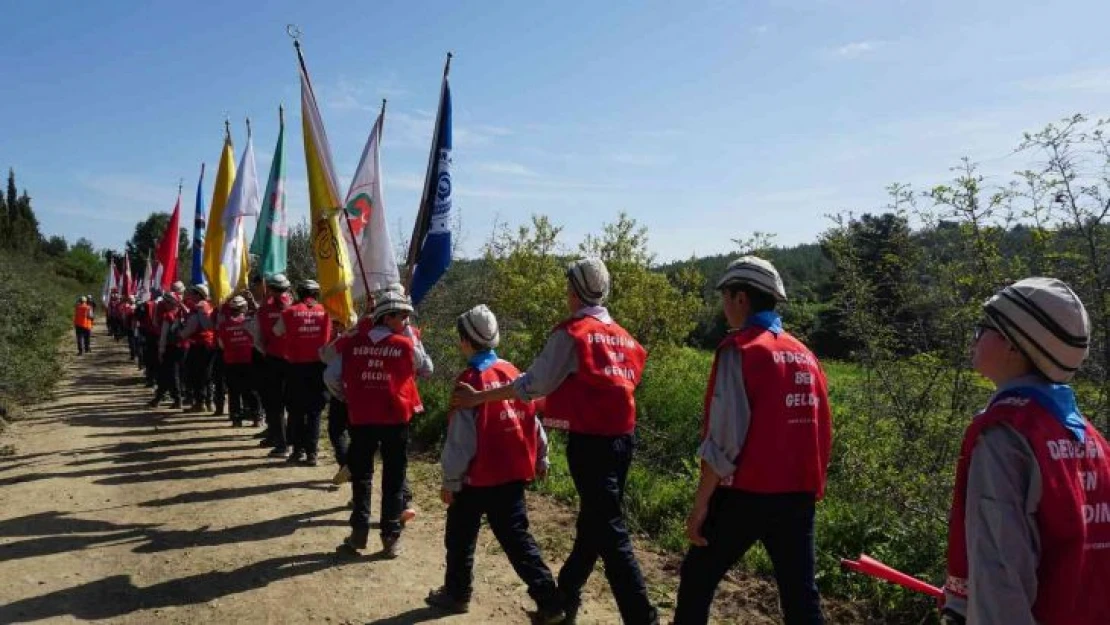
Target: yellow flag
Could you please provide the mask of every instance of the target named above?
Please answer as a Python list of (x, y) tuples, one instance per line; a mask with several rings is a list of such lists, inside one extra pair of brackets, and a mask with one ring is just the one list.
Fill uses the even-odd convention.
[(207, 223), (207, 230), (204, 243), (202, 266), (213, 302), (220, 303), (231, 295), (233, 286), (229, 284), (227, 274), (221, 266), (221, 257), (226, 235), (224, 224), (224, 212), (234, 182), (235, 174), (234, 152), (230, 134), (227, 132), (218, 168)]
[(356, 318), (356, 313), (352, 300), (351, 286), (352, 274), (346, 246), (339, 229), (342, 205), (328, 143), (312, 88), (298, 47), (300, 66), (302, 105), (302, 124), (309, 190), (311, 229), (311, 243), (317, 269), (317, 280), (321, 288), (321, 302), (332, 318), (350, 327)]

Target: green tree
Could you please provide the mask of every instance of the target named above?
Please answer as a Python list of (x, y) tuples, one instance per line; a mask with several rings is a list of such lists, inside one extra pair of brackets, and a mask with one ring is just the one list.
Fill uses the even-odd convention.
[(68, 251), (69, 247), (66, 240), (63, 236), (55, 235), (45, 241), (42, 247), (42, 251), (49, 256), (54, 257), (63, 257)]
[[(168, 225), (171, 217), (170, 213), (151, 213), (146, 219), (136, 224), (132, 237), (125, 243), (125, 249), (129, 257), (133, 276), (142, 275), (145, 270), (147, 254), (153, 255)], [(191, 241), (187, 228), (179, 228), (177, 279), (185, 282), (189, 281), (192, 260)]]

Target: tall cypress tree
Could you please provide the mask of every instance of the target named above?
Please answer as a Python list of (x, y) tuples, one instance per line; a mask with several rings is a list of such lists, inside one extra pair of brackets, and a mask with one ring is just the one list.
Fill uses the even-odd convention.
[(6, 201), (8, 218), (10, 222), (16, 221), (18, 207), (17, 203), (18, 199), (14, 173), (14, 169), (10, 168), (8, 177)]
[(0, 247), (9, 247), (10, 239), (10, 220), (8, 212), (7, 205), (4, 194), (0, 194)]

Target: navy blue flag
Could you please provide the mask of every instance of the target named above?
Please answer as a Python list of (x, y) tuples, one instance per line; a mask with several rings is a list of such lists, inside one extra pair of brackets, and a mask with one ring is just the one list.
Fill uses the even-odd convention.
[(413, 306), (419, 304), (427, 293), (442, 276), (450, 265), (452, 249), (450, 223), (452, 204), (451, 157), (452, 145), (451, 100), (448, 79), (445, 71), (422, 201), (409, 251), (409, 266), (412, 270), (410, 288)]
[(192, 248), (193, 254), (191, 270), (191, 279), (193, 285), (205, 284), (203, 268), (203, 254), (205, 233), (206, 229), (205, 208), (202, 192), (204, 173), (204, 164), (202, 163), (200, 178), (198, 181), (195, 205), (193, 244)]

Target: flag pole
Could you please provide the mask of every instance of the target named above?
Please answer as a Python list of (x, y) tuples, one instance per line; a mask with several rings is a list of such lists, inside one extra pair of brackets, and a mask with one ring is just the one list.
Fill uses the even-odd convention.
[(406, 272), (405, 285), (406, 289), (411, 295), (411, 285), (414, 274), (416, 259), (418, 254), (431, 217), (431, 211), (427, 210), (427, 202), (430, 197), (434, 197), (435, 181), (430, 180), (434, 165), (438, 146), (437, 141), (439, 134), (442, 109), (443, 96), (449, 74), (453, 53), (449, 51), (446, 57), (439, 101), (432, 137), (432, 141), (426, 173), (426, 178), (410, 244), (406, 264)]

